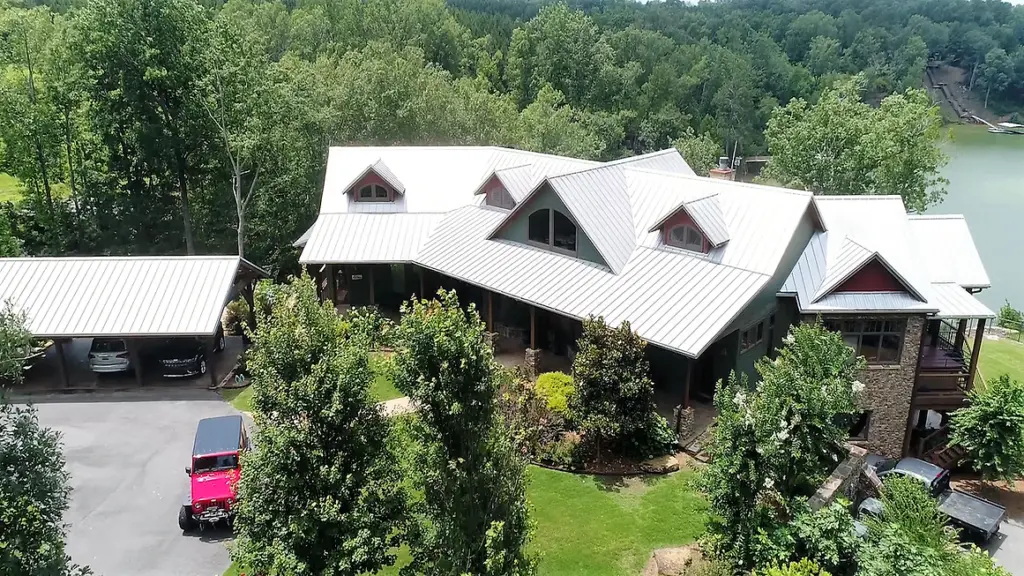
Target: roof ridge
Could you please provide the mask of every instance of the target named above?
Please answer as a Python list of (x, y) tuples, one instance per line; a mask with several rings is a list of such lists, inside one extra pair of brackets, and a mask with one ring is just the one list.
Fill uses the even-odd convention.
[(833, 201), (848, 200), (852, 201), (863, 200), (886, 200), (899, 199), (902, 203), (902, 196), (898, 195), (880, 195), (866, 194), (860, 195), (855, 194), (851, 195), (815, 195), (815, 198), (824, 201)]
[(908, 220), (966, 220), (965, 215), (961, 214), (907, 214)]
[(675, 177), (692, 181), (712, 182), (716, 185), (729, 186), (744, 188), (750, 188), (790, 194), (806, 198), (815, 197), (814, 192), (750, 182), (746, 182), (716, 179), (708, 177), (675, 172), (669, 172), (645, 167), (623, 166), (622, 169), (631, 171), (658, 175)]

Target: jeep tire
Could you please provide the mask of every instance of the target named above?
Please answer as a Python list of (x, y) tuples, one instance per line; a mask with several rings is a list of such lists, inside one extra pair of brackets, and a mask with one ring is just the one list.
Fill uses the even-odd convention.
[(195, 528), (196, 523), (191, 514), (190, 507), (184, 505), (179, 509), (178, 522), (179, 528), (184, 532), (188, 532)]

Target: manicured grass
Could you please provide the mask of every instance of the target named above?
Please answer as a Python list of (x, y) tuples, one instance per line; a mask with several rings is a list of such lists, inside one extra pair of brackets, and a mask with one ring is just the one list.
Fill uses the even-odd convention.
[[(706, 504), (691, 485), (692, 472), (685, 471), (665, 477), (639, 478), (600, 477), (569, 474), (531, 466), (529, 472), (531, 482), (528, 491), (532, 517), (537, 524), (532, 549), (539, 557), (538, 576), (633, 576), (639, 573), (653, 549), (687, 544), (694, 541), (704, 530)], [(397, 565), (379, 572), (377, 576), (397, 576), (399, 569), (409, 561), (405, 549), (399, 551)], [(229, 570), (225, 576), (238, 574)]]
[(1011, 339), (1001, 339), (997, 340), (985, 339), (982, 343), (979, 364), (980, 374), (987, 381), (997, 378), (1003, 374), (1009, 374), (1012, 379), (1024, 382), (1024, 343), (1019, 343)]
[(0, 172), (0, 202), (14, 202), (20, 199), (22, 195), (22, 190), (20, 181), (16, 178), (6, 173)]
[(244, 388), (221, 389), (221, 395), (224, 400), (228, 402), (239, 411), (249, 412), (251, 409), (252, 389), (250, 385)]

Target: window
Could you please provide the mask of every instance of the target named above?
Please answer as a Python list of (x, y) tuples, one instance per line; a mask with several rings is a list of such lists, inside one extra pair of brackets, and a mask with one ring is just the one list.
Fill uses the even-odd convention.
[(577, 250), (577, 227), (567, 216), (555, 209), (538, 209), (529, 216), (528, 227), (528, 240), (532, 243), (561, 252), (569, 253), (575, 257)]
[(382, 201), (389, 201), (390, 196), (389, 191), (385, 186), (377, 184), (369, 184), (359, 188), (357, 196), (357, 201), (367, 202)]
[(668, 243), (673, 246), (697, 252), (703, 252), (703, 237), (699, 231), (689, 225), (683, 224), (674, 226), (670, 229)]
[(905, 322), (901, 320), (831, 320), (824, 323), (827, 329), (840, 332), (846, 344), (852, 348), (855, 355), (863, 355), (869, 364), (898, 364), (905, 330)]
[(528, 237), (529, 241), (547, 245), (549, 245), (551, 236), (550, 231), (550, 210), (546, 209), (542, 209), (534, 212), (529, 216), (528, 227)]
[(850, 416), (849, 438), (852, 440), (867, 440), (872, 412), (870, 411), (864, 411)]
[(763, 320), (746, 329), (741, 332), (740, 353), (746, 352), (748, 350), (757, 346), (763, 341), (765, 324)]
[(487, 191), (486, 194), (486, 205), (506, 209), (510, 209), (514, 208), (515, 204), (514, 200), (504, 187), (498, 187)]

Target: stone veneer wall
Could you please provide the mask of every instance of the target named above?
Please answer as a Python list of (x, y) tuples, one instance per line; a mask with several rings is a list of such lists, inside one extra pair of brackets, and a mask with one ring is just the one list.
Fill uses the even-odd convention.
[[(907, 321), (899, 364), (869, 366), (857, 377), (866, 386), (860, 396), (861, 409), (872, 411), (866, 440), (851, 440), (851, 444), (861, 446), (872, 452), (891, 457), (902, 456), (904, 442), (913, 394), (922, 333), (925, 323), (924, 315), (901, 318)], [(896, 316), (870, 315), (842, 315), (833, 319), (894, 320)], [(815, 317), (805, 317), (803, 321), (813, 321)], [(833, 318), (823, 316), (823, 320)]]

